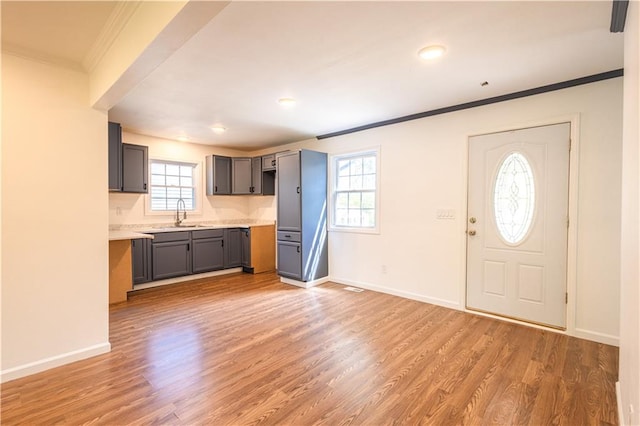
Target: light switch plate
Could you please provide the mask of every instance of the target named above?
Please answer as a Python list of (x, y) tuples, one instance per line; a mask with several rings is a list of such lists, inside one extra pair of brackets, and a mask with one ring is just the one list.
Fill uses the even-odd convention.
[(437, 209), (436, 214), (436, 218), (440, 220), (451, 220), (455, 219), (455, 210), (453, 209)]

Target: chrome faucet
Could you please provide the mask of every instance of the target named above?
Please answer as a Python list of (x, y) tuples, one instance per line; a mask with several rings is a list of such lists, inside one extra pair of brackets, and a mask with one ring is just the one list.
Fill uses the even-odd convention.
[[(187, 215), (185, 201), (181, 198), (177, 200), (176, 211), (176, 217), (175, 226), (177, 227), (181, 226), (182, 221), (187, 219)], [(180, 216), (180, 204), (182, 204), (183, 212), (183, 216), (181, 220)]]

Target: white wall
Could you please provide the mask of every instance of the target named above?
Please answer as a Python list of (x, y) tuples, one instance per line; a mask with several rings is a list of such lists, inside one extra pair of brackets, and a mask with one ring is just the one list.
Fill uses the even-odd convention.
[(89, 108), (89, 81), (85, 74), (3, 54), (2, 59), (2, 296), (2, 381), (110, 350), (108, 335), (108, 277), (107, 152), (107, 115)]
[[(206, 145), (182, 142), (151, 137), (127, 132), (123, 132), (123, 142), (149, 146), (149, 158), (197, 163), (201, 179), (201, 193), (202, 207), (199, 214), (188, 213), (188, 221), (222, 221), (251, 218), (249, 199), (260, 196), (206, 196), (205, 166), (204, 161), (206, 156), (211, 154), (240, 157), (248, 154), (244, 152), (219, 148)], [(162, 223), (171, 223), (174, 219), (174, 214), (159, 215), (155, 214), (151, 215), (145, 211), (148, 195), (109, 193), (109, 222), (111, 226)], [(273, 196), (259, 197), (273, 199)]]
[(640, 248), (640, 211), (639, 207), (640, 191), (640, 5), (636, 2), (630, 2), (624, 34), (625, 38), (624, 116), (622, 194), (622, 234), (621, 283), (620, 336), (619, 400), (620, 404), (621, 424), (640, 424)]
[[(578, 289), (571, 297), (569, 334), (617, 345), (619, 330), (620, 232), (622, 93), (622, 79), (618, 78), (564, 90), (369, 130), (319, 141), (311, 140), (282, 147), (292, 149), (301, 147), (334, 153), (346, 152), (373, 146), (381, 146), (381, 235), (369, 235), (332, 232), (329, 239), (331, 277), (335, 280), (461, 309), (464, 305), (467, 139), (469, 135), (520, 127), (579, 114), (579, 155), (577, 269), (575, 273)], [(275, 219), (274, 200), (250, 200), (252, 212), (261, 219)], [(456, 220), (435, 220), (438, 208), (455, 209)]]

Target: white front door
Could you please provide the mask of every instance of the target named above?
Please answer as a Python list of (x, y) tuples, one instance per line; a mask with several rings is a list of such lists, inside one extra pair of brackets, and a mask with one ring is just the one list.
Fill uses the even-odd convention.
[(467, 235), (467, 308), (564, 329), (566, 321), (566, 297), (570, 123), (558, 124), (476, 136), (469, 138), (469, 165)]

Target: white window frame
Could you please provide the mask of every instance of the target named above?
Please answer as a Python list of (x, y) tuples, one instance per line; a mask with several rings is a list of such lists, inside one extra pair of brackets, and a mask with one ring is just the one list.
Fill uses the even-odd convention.
[[(377, 147), (364, 148), (356, 151), (352, 151), (330, 155), (329, 162), (330, 162), (329, 173), (329, 207), (328, 211), (329, 217), (329, 231), (334, 232), (360, 233), (367, 234), (379, 234), (381, 218), (380, 209), (380, 192), (381, 149), (378, 145)], [(335, 207), (337, 194), (344, 191), (337, 191), (337, 180), (338, 176), (337, 165), (339, 160), (356, 157), (366, 156), (374, 154), (376, 158), (376, 175), (375, 202), (375, 227), (359, 227), (339, 225), (335, 225)]]
[(175, 210), (165, 210), (161, 211), (157, 210), (152, 210), (151, 201), (152, 197), (151, 168), (152, 161), (158, 162), (188, 165), (194, 165), (193, 179), (194, 189), (194, 210), (187, 210), (187, 215), (202, 215), (202, 205), (203, 201), (202, 192), (203, 185), (202, 180), (202, 162), (198, 161), (191, 161), (187, 159), (173, 159), (154, 157), (149, 160), (148, 174), (149, 190), (146, 195), (145, 206), (145, 216), (175, 216)]

